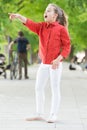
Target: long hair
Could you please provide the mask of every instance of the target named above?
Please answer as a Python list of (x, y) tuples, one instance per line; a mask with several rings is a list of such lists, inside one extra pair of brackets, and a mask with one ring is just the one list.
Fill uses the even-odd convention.
[(58, 13), (58, 16), (56, 20), (56, 21), (60, 22), (58, 23), (66, 27), (67, 29), (68, 27), (68, 17), (65, 13), (63, 9), (62, 9), (58, 6), (55, 4), (51, 4), (53, 3), (49, 4), (50, 5), (54, 7), (54, 11), (57, 15)]

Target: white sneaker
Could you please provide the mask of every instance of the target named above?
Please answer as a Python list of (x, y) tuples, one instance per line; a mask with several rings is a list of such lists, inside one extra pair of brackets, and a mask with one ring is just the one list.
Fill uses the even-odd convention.
[(55, 115), (50, 115), (47, 121), (49, 123), (55, 123), (57, 120), (57, 116)]

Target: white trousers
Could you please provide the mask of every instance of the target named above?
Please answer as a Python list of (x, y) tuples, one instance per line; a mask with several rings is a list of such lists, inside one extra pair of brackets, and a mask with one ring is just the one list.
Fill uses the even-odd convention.
[(51, 107), (50, 114), (57, 114), (59, 109), (60, 103), (60, 82), (62, 70), (62, 62), (60, 62), (60, 64), (58, 68), (54, 70), (53, 68), (52, 70), (52, 65), (44, 64), (42, 62), (38, 70), (36, 80), (36, 85), (35, 89), (36, 97), (36, 110), (37, 114), (41, 115), (44, 114), (44, 105), (45, 97), (44, 90), (47, 84), (49, 78), (50, 80), (50, 81), (52, 96)]

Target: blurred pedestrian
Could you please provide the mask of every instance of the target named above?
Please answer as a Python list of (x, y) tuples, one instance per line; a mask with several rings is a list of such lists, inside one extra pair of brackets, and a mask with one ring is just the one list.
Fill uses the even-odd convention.
[(27, 38), (24, 37), (24, 33), (21, 31), (18, 32), (18, 37), (12, 42), (11, 42), (9, 47), (10, 51), (12, 50), (12, 46), (15, 44), (17, 44), (18, 59), (19, 67), (19, 80), (23, 79), (22, 78), (22, 71), (23, 61), (24, 63), (24, 73), (25, 79), (26, 79), (30, 78), (28, 77), (28, 73), (27, 64), (28, 66), (27, 52), (30, 48), (30, 44)]

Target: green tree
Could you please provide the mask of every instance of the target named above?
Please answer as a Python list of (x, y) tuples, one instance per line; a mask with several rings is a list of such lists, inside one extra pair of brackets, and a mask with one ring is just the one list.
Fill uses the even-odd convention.
[(69, 0), (68, 3), (70, 9), (69, 10), (69, 14), (68, 12), (69, 16), (69, 24), (70, 22), (69, 26), (70, 36), (71, 34), (72, 45), (74, 46), (75, 50), (76, 51), (81, 50), (87, 48), (86, 46), (87, 40), (86, 35), (87, 37), (87, 25), (86, 27), (87, 21), (87, 1), (85, 0), (73, 0), (71, 1)]
[(36, 52), (38, 48), (38, 39), (36, 35), (31, 32), (26, 28), (17, 20), (15, 20), (12, 22), (9, 20), (8, 15), (9, 12), (20, 13), (25, 16), (30, 18), (37, 22), (39, 21), (43, 21), (43, 14), (45, 9), (49, 2), (50, 3), (54, 3), (58, 5), (62, 8), (64, 9), (67, 14), (69, 18), (69, 31), (71, 39), (71, 43), (74, 48), (74, 52), (78, 51), (79, 50), (86, 49), (87, 37), (86, 39), (87, 33), (87, 25), (86, 27), (87, 21), (87, 0), (53, 0), (55, 1), (51, 0), (1, 0), (0, 3), (0, 37), (0, 41), (5, 41), (6, 36), (10, 36), (14, 39), (17, 35), (18, 30), (23, 30), (28, 38), (29, 38), (33, 49), (33, 52)]

